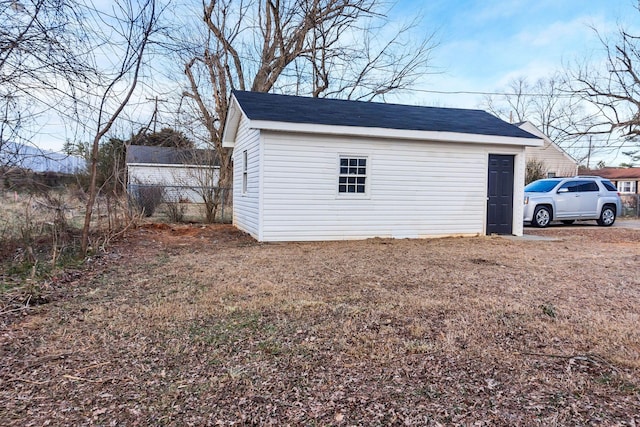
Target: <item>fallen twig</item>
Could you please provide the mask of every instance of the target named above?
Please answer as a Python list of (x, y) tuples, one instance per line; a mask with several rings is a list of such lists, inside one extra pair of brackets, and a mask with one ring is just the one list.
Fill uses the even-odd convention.
[(0, 312), (0, 315), (8, 314), (9, 313), (16, 312), (28, 309), (30, 307), (26, 305), (21, 307), (13, 309)]
[(531, 352), (516, 352), (516, 354), (529, 355), (534, 356), (554, 358), (569, 360), (570, 362), (575, 361), (579, 361), (588, 362), (598, 366), (603, 364), (609, 367), (612, 371), (617, 372), (616, 367), (601, 356), (589, 354), (573, 355), (567, 355), (551, 354)]
[(48, 384), (51, 380), (40, 381), (36, 381), (18, 377), (11, 377), (12, 380), (17, 381), (24, 382), (36, 385), (41, 385)]
[(95, 380), (87, 378), (80, 377), (72, 375), (65, 374), (63, 377), (71, 380), (78, 381), (84, 381), (94, 383), (99, 383), (107, 381), (102, 379)]
[(111, 363), (110, 361), (106, 361), (108, 362), (97, 363), (81, 368), (76, 369), (77, 372), (83, 372), (87, 370), (103, 366), (107, 365)]
[(28, 362), (25, 367), (29, 369), (43, 364), (52, 361), (59, 359), (63, 359), (67, 357), (72, 355), (74, 353), (67, 352), (54, 355), (44, 356), (31, 362)]

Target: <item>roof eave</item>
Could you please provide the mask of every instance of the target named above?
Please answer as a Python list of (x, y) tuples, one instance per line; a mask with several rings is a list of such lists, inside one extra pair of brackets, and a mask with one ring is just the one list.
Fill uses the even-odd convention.
[(234, 148), (238, 129), (242, 115), (242, 110), (235, 96), (232, 93), (230, 100), (229, 107), (224, 127), (222, 138), (222, 147), (227, 148)]
[(433, 131), (411, 130), (368, 127), (344, 126), (281, 122), (277, 121), (267, 121), (251, 120), (250, 127), (256, 129), (286, 132), (308, 133), (350, 136), (371, 137), (410, 140), (423, 140), (449, 142), (478, 143), (504, 145), (514, 145), (538, 147), (544, 144), (543, 139), (505, 136)]

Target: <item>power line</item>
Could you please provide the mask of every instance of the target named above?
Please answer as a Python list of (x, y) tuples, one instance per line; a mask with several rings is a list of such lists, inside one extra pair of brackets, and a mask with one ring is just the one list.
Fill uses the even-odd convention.
[(427, 93), (439, 94), (448, 95), (484, 95), (507, 96), (540, 96), (567, 97), (571, 97), (575, 95), (569, 93), (563, 94), (534, 93), (515, 93), (499, 92), (477, 91), (467, 91), (463, 90), (453, 91), (440, 90), (422, 89), (411, 89), (411, 91)]

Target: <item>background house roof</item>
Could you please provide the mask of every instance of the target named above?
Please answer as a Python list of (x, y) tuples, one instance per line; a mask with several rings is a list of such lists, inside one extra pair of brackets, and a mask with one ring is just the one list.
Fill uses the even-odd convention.
[(320, 98), (315, 98), (242, 91), (234, 91), (233, 94), (243, 111), (250, 120), (360, 127), (423, 131), (461, 133), (537, 139), (539, 138), (482, 110), (417, 106)]
[(626, 168), (622, 167), (618, 168), (614, 167), (608, 167), (594, 170), (581, 170), (578, 172), (582, 175), (594, 175), (613, 180), (617, 181), (622, 180), (640, 180), (640, 167), (636, 167)]
[[(132, 145), (127, 148), (126, 161), (127, 164), (135, 163), (158, 164), (195, 165), (210, 165), (213, 160), (213, 150), (199, 149), (182, 149), (170, 147)], [(219, 166), (216, 158), (215, 166)]]

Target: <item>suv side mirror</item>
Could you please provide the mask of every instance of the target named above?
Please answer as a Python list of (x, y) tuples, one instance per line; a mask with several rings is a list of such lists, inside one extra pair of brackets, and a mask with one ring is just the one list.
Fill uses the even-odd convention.
[(569, 189), (565, 187), (566, 188), (561, 188), (556, 192), (559, 193), (565, 193), (569, 192)]

